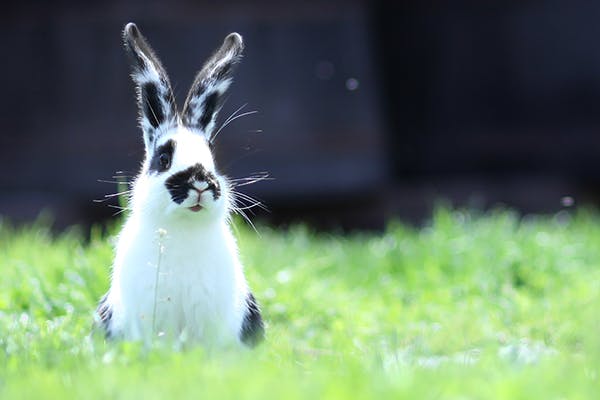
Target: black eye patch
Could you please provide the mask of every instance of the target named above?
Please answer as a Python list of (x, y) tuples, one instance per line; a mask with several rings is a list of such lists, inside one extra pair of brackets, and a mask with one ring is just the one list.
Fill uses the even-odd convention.
[(149, 173), (158, 173), (163, 172), (169, 169), (171, 165), (171, 163), (175, 149), (175, 143), (173, 140), (169, 140), (162, 145), (157, 147), (153, 153), (149, 168)]

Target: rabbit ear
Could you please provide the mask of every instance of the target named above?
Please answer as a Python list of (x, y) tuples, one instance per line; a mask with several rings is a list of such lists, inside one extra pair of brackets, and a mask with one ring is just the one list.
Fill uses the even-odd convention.
[(132, 77), (136, 87), (140, 119), (140, 125), (143, 131), (146, 149), (150, 150), (158, 136), (168, 128), (176, 125), (178, 116), (172, 89), (167, 75), (160, 62), (137, 27), (134, 23), (128, 23), (124, 29), (123, 35), (126, 49), (132, 58)]
[(201, 131), (210, 142), (215, 125), (216, 116), (224, 101), (224, 95), (232, 80), (231, 76), (233, 68), (240, 60), (243, 49), (242, 37), (236, 33), (231, 33), (225, 39), (220, 49), (209, 59), (195, 78), (183, 108), (182, 117), (183, 123), (187, 126)]

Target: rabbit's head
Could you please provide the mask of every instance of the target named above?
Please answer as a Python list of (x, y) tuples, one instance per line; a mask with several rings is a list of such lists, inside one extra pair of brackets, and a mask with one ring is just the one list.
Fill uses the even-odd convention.
[(236, 33), (228, 34), (222, 45), (206, 63), (196, 77), (187, 97), (182, 112), (178, 111), (169, 79), (160, 62), (134, 23), (125, 25), (124, 34), (125, 46), (131, 56), (133, 68), (132, 77), (136, 86), (141, 128), (143, 132), (146, 156), (141, 173), (137, 180), (135, 189), (144, 193), (143, 199), (137, 199), (146, 204), (135, 204), (135, 190), (133, 207), (148, 209), (169, 215), (174, 214), (188, 218), (198, 215), (221, 216), (226, 213), (229, 203), (229, 190), (226, 179), (217, 173), (210, 145), (215, 128), (216, 116), (222, 105), (225, 93), (231, 82), (231, 74), (234, 66), (240, 60), (243, 47), (242, 37)]

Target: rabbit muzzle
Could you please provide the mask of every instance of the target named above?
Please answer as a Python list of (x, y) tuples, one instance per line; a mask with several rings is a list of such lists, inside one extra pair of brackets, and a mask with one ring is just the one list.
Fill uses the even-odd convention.
[(172, 175), (166, 180), (165, 185), (170, 195), (173, 202), (180, 205), (191, 196), (193, 201), (192, 206), (187, 208), (195, 212), (202, 210), (202, 195), (206, 192), (211, 192), (214, 201), (218, 200), (221, 195), (221, 186), (215, 175), (211, 172), (206, 170), (200, 163)]

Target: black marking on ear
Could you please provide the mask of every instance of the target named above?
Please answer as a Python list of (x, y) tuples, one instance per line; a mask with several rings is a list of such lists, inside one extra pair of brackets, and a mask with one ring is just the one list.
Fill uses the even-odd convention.
[(247, 345), (253, 347), (264, 339), (264, 324), (259, 307), (253, 294), (249, 293), (246, 299), (246, 310), (240, 334), (240, 340)]
[(225, 64), (219, 69), (215, 75), (217, 81), (228, 79), (230, 77), (231, 77), (234, 64), (239, 61), (236, 60)]
[(213, 117), (220, 107), (220, 94), (216, 91), (206, 96), (204, 103), (204, 107), (200, 121), (200, 126), (202, 130), (206, 129), (206, 128), (213, 118)]
[(156, 84), (152, 82), (148, 82), (141, 85), (141, 99), (143, 110), (142, 112), (149, 121), (153, 128), (157, 128), (160, 124), (164, 122), (165, 116)]
[(159, 173), (168, 170), (170, 166), (165, 168), (164, 167), (161, 161), (161, 155), (165, 154), (170, 160), (172, 160), (176, 146), (176, 142), (173, 140), (169, 140), (156, 148), (152, 154), (152, 157), (150, 161), (148, 173)]
[(186, 126), (201, 130), (206, 136), (210, 140), (216, 116), (224, 100), (224, 95), (230, 83), (234, 66), (240, 61), (243, 48), (243, 42), (241, 36), (235, 32), (226, 37), (222, 45), (205, 64), (194, 80), (185, 102), (182, 113), (182, 121)]
[(110, 329), (113, 313), (112, 309), (108, 302), (108, 294), (105, 294), (99, 302), (96, 313), (99, 318), (101, 326), (104, 329), (106, 338), (110, 338), (112, 335)]
[(131, 58), (132, 78), (136, 86), (136, 91), (138, 98), (138, 107), (140, 115), (140, 125), (144, 133), (146, 148), (148, 153), (157, 137), (163, 130), (158, 129), (161, 124), (177, 124), (178, 114), (172, 89), (166, 72), (158, 58), (135, 24), (129, 23), (124, 27), (123, 36), (126, 49)]
[(208, 186), (207, 190), (212, 191), (214, 200), (217, 200), (221, 195), (221, 188), (219, 183), (214, 174), (208, 171), (201, 164), (195, 164), (195, 165), (174, 174), (166, 180), (165, 185), (170, 194), (172, 199), (175, 203), (180, 204), (187, 198), (194, 182), (206, 182)]

